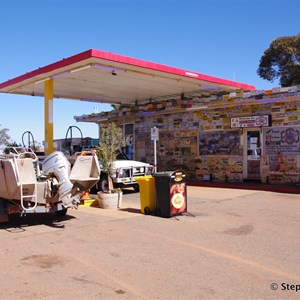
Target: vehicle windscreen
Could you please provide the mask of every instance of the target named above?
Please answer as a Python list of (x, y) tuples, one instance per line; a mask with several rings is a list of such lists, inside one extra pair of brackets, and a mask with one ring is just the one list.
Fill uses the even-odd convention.
[(117, 160), (129, 160), (124, 151), (122, 150), (124, 149), (119, 149), (117, 155)]

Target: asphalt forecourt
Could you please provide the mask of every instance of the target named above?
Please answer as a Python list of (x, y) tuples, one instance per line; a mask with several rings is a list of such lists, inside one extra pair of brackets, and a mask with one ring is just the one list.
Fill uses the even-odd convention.
[(27, 216), (21, 219), (13, 218), (9, 224), (0, 224), (1, 251), (1, 279), (0, 286), (2, 299), (246, 299), (300, 299), (300, 279), (299, 232), (300, 206), (299, 195), (263, 191), (187, 186), (187, 213), (169, 218), (140, 214), (140, 194), (129, 190), (123, 193), (122, 205), (121, 209), (102, 209), (96, 206), (80, 205), (78, 210), (70, 209), (65, 217)]

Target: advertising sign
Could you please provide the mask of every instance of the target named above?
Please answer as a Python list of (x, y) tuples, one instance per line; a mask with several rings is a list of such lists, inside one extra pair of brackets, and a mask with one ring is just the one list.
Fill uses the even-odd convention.
[(287, 155), (300, 155), (300, 126), (293, 127), (289, 127), (265, 128), (263, 130), (263, 135), (264, 155), (276, 155), (280, 154)]
[(186, 176), (182, 174), (182, 172), (177, 171), (171, 176), (170, 197), (170, 215), (174, 216), (175, 215), (180, 214), (187, 211), (186, 190), (186, 184), (184, 180), (182, 179)]
[(232, 117), (231, 120), (231, 128), (244, 128), (263, 127), (270, 126), (270, 116), (268, 115), (262, 115), (260, 116), (252, 116), (236, 117)]
[(157, 215), (163, 217), (170, 217), (178, 215), (187, 212), (187, 198), (186, 179), (186, 175), (182, 171), (176, 170), (178, 171), (172, 171), (158, 172), (154, 173), (155, 181), (155, 186), (156, 198), (155, 196), (156, 211)]

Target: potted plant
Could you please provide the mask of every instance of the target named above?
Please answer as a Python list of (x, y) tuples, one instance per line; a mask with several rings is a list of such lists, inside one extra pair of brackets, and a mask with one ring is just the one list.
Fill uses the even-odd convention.
[(101, 191), (97, 193), (98, 198), (99, 202), (99, 206), (103, 208), (114, 208), (120, 207), (120, 203), (122, 198), (122, 190), (118, 188), (116, 190), (113, 186), (112, 176), (113, 170), (113, 164), (117, 157), (117, 153), (120, 148), (126, 146), (126, 139), (121, 128), (117, 127), (117, 126), (113, 121), (105, 126), (101, 126), (100, 133), (99, 144), (96, 149), (96, 153), (99, 160), (102, 164), (102, 168), (108, 176), (108, 191)]

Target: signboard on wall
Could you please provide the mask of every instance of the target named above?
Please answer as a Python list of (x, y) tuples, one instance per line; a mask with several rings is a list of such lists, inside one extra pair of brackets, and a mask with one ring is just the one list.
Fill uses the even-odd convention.
[(266, 127), (271, 125), (271, 116), (269, 115), (263, 115), (259, 116), (249, 116), (233, 117), (230, 119), (231, 123), (231, 128), (245, 128), (262, 127)]
[(239, 155), (240, 151), (240, 136), (238, 130), (229, 130), (225, 131), (199, 131), (199, 155)]
[(151, 127), (151, 140), (154, 141), (158, 141), (159, 139), (159, 129), (157, 127), (153, 127), (152, 129)]
[(300, 155), (300, 126), (296, 126), (292, 127), (263, 128), (263, 147), (265, 155), (276, 155), (280, 154), (287, 155)]

